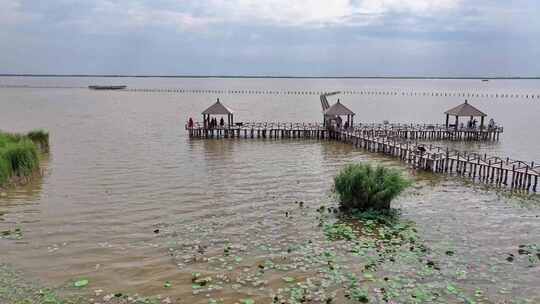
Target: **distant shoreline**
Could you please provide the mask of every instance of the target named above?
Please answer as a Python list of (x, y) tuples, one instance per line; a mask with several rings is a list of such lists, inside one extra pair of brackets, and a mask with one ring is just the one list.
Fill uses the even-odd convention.
[(453, 77), (435, 76), (431, 77), (425, 76), (282, 76), (248, 75), (110, 75), (100, 74), (96, 75), (86, 74), (0, 74), (0, 77), (54, 77), (59, 78), (63, 77), (67, 78), (72, 77), (87, 78), (91, 77), (96, 78), (200, 78), (247, 79), (405, 79), (416, 80), (414, 79), (427, 80), (431, 79), (438, 80), (481, 80), (485, 79), (492, 80), (538, 80), (540, 77)]

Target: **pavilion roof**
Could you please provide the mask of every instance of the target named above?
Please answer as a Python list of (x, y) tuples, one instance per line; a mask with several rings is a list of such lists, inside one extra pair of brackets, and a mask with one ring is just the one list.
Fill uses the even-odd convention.
[(469, 104), (466, 99), (464, 103), (445, 112), (445, 114), (448, 114), (454, 116), (464, 116), (483, 117), (488, 115), (484, 113), (475, 107)]
[(355, 113), (342, 104), (341, 104), (339, 100), (335, 103), (335, 104), (328, 108), (324, 113), (326, 115), (336, 116), (349, 115), (355, 115)]
[(215, 103), (202, 112), (203, 115), (224, 115), (233, 114), (233, 111), (226, 106), (224, 105), (217, 99), (216, 103)]

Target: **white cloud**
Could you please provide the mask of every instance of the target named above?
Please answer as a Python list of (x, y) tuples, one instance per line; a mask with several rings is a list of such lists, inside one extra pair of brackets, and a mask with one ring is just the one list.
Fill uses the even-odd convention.
[(297, 0), (293, 1), (285, 0), (269, 0), (265, 1), (249, 0), (208, 0), (206, 5), (208, 9), (207, 13), (226, 22), (241, 22), (245, 21), (261, 23), (270, 23), (280, 25), (298, 25), (318, 23), (327, 23), (338, 22), (343, 18), (354, 12), (355, 8), (349, 0), (336, 0), (332, 1), (318, 0)]
[(457, 8), (461, 2), (461, 0), (365, 0), (361, 2), (360, 9), (368, 13), (384, 13), (392, 11), (395, 12), (408, 12), (414, 14), (430, 14)]
[(144, 2), (102, 0), (94, 2), (94, 8), (83, 17), (77, 20), (70, 20), (74, 23), (82, 25), (88, 30), (117, 29), (132, 27), (141, 27), (149, 25), (162, 25), (175, 26), (179, 31), (194, 30), (200, 30), (212, 24), (240, 24), (286, 26), (321, 26), (333, 24), (346, 24), (352, 21), (354, 15), (354, 24), (372, 24), (388, 13), (394, 12), (405, 13), (413, 15), (428, 15), (456, 8), (462, 0), (319, 0), (268, 0), (264, 1), (256, 0), (177, 0), (170, 2), (168, 7), (157, 8), (153, 1)]
[(31, 20), (31, 15), (25, 14), (21, 11), (21, 1), (17, 0), (0, 0), (0, 25), (13, 25), (25, 22)]
[(199, 3), (206, 9), (206, 14), (224, 22), (243, 22), (268, 23), (286, 26), (331, 24), (348, 22), (351, 16), (358, 14), (365, 16), (367, 23), (373, 21), (373, 16), (378, 17), (390, 12), (409, 13), (415, 15), (427, 15), (457, 8), (462, 0), (360, 0), (356, 1), (346, 0), (336, 0), (332, 1), (324, 0), (269, 0), (265, 1), (251, 0), (203, 0)]
[(161, 9), (153, 8), (151, 4), (145, 4), (133, 2), (129, 2), (105, 0), (96, 1), (94, 6), (88, 13), (84, 13), (76, 18), (66, 20), (65, 24), (70, 25), (75, 25), (83, 28), (86, 32), (97, 33), (111, 33), (124, 30), (133, 29), (140, 29), (149, 26), (153, 26), (157, 25), (173, 27), (180, 31), (196, 30), (204, 27), (214, 21), (209, 17), (195, 17), (189, 12), (184, 12), (171, 9)]

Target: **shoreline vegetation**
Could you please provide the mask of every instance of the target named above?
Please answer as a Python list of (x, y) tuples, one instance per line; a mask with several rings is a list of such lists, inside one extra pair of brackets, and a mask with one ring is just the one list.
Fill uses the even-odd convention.
[(35, 130), (25, 134), (0, 132), (0, 189), (8, 186), (14, 184), (26, 183), (33, 176), (40, 173), (40, 153), (49, 153), (49, 135), (46, 131), (40, 130)]

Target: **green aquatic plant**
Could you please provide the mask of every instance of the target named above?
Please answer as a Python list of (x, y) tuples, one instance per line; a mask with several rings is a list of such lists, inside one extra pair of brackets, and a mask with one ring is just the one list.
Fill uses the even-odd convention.
[(333, 224), (325, 224), (323, 230), (326, 237), (330, 240), (340, 240), (342, 239), (350, 241), (350, 240), (354, 240), (356, 237), (355, 231), (353, 229), (350, 225), (343, 223), (335, 223)]
[(0, 147), (0, 185), (7, 183), (13, 176), (24, 177), (31, 175), (39, 166), (39, 158), (36, 146), (31, 142), (27, 140), (22, 140), (15, 143), (8, 143)]
[(43, 131), (36, 131), (27, 135), (13, 134), (0, 132), (0, 186), (5, 184), (15, 177), (27, 177), (33, 174), (39, 167), (39, 158), (38, 151), (42, 145), (46, 145), (48, 150), (48, 134)]
[(38, 145), (40, 149), (44, 152), (48, 152), (49, 150), (49, 133), (43, 130), (39, 129), (40, 130), (34, 130), (27, 133), (27, 137), (33, 142)]
[(397, 170), (379, 166), (375, 167), (368, 163), (361, 163), (359, 164), (351, 164), (347, 166), (335, 177), (334, 182), (335, 190), (339, 196), (341, 208), (347, 210), (358, 210), (362, 211), (369, 210), (389, 210), (391, 201), (410, 185), (410, 181), (403, 177), (401, 173)]
[(76, 281), (75, 281), (73, 285), (74, 285), (74, 287), (80, 288), (85, 287), (89, 284), (89, 280), (87, 279), (80, 279)]

